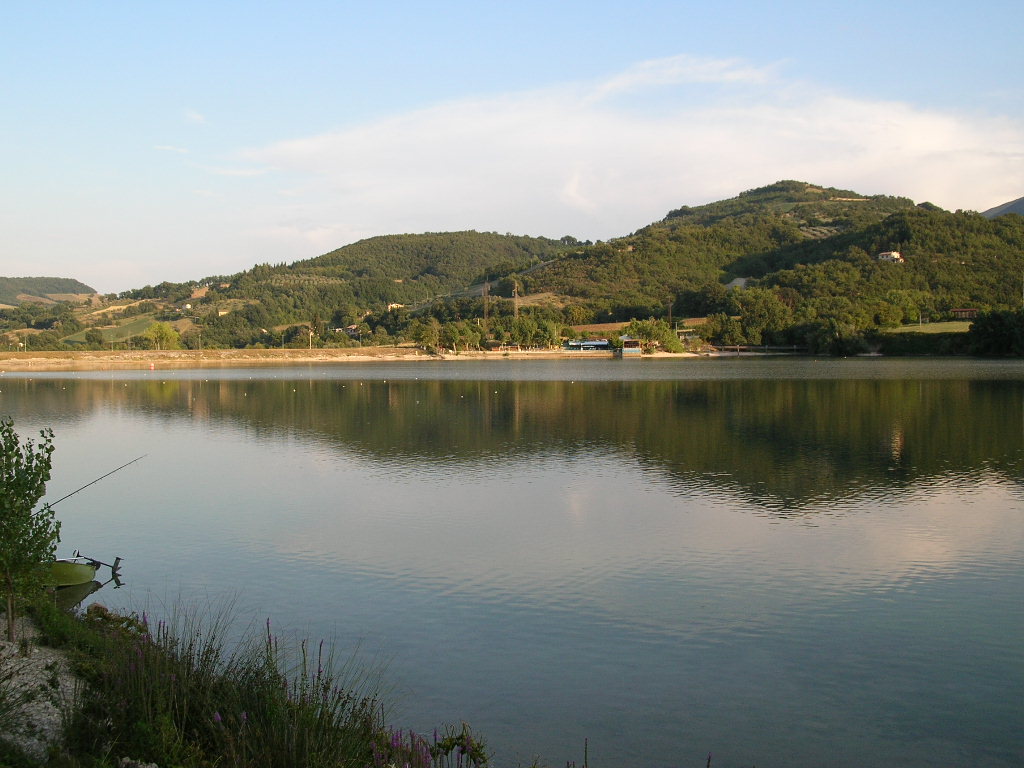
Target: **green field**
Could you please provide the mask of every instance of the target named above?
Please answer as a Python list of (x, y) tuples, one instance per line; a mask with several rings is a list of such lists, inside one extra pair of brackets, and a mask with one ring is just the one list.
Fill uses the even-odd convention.
[[(133, 337), (141, 335), (154, 323), (153, 315), (142, 315), (120, 326), (112, 328), (100, 328), (105, 343), (121, 342)], [(71, 335), (63, 339), (64, 343), (71, 344), (84, 344), (87, 329)]]
[(927, 334), (948, 333), (966, 333), (969, 329), (971, 325), (971, 321), (947, 321), (941, 322), (907, 325), (896, 328), (884, 329), (884, 333), (896, 334), (905, 333), (923, 333)]

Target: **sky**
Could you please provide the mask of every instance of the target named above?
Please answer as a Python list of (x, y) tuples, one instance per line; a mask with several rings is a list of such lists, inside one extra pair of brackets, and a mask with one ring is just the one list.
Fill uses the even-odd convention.
[(415, 2), (144, 0), (74, 2), (5, 0), (0, 27), (0, 276), (71, 276), (104, 293), (239, 272), (259, 263), (291, 263), (373, 235), (468, 230), (599, 240), (626, 235), (683, 205), (701, 205), (788, 178), (870, 194), (900, 195), (948, 208), (982, 211), (1024, 195), (1024, 2), (899, 2), (749, 2), (621, 1)]

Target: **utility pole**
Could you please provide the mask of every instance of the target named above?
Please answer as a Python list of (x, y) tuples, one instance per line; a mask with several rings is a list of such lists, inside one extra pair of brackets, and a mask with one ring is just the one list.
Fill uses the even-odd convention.
[(488, 325), (489, 303), (489, 282), (485, 282), (482, 290), (483, 306), (483, 328), (486, 333)]

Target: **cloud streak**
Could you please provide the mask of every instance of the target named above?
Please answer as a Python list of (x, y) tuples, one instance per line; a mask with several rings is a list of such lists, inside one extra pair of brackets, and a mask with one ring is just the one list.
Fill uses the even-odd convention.
[(687, 84), (765, 84), (774, 79), (774, 67), (754, 67), (738, 59), (716, 60), (684, 55), (640, 62), (629, 67), (621, 73), (608, 78), (593, 88), (593, 95), (598, 99), (622, 92), (632, 92), (645, 87), (668, 86)]
[(899, 194), (953, 208), (983, 208), (1020, 196), (1024, 180), (1024, 128), (1008, 120), (946, 114), (899, 103), (858, 99), (780, 77), (775, 67), (759, 68), (737, 61), (674, 57), (639, 63), (602, 81), (447, 103), (324, 134), (298, 138), (243, 152), (243, 159), (288, 175), (293, 197), (264, 231), (324, 250), (372, 234), (468, 228), (605, 239), (630, 232), (682, 204), (699, 204), (788, 177), (868, 193)]

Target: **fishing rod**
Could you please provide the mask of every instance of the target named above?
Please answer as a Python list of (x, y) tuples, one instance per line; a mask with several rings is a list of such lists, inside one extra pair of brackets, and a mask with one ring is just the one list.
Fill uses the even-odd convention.
[(47, 505), (51, 507), (72, 496), (120, 470), (146, 457), (149, 454), (144, 454), (111, 471), (92, 481), (59, 499)]

